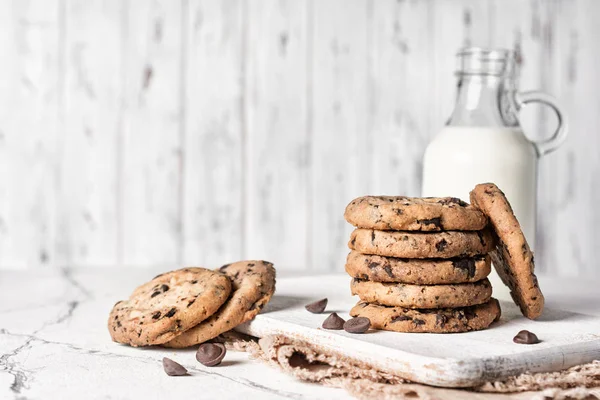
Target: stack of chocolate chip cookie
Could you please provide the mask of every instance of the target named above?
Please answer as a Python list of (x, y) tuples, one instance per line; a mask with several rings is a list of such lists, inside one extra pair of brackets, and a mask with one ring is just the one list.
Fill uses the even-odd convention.
[(419, 198), (380, 196), (366, 196), (354, 200), (346, 208), (345, 219), (357, 228), (352, 232), (349, 244), (351, 251), (347, 258), (346, 271), (353, 279), (351, 285), (352, 294), (360, 296), (361, 301), (350, 311), (352, 316), (368, 317), (373, 328), (402, 332), (419, 332), (448, 333), (485, 329), (501, 315), (498, 301), (491, 297), (492, 289), (487, 277), (491, 270), (490, 251), (495, 248), (496, 237), (488, 227), (488, 218), (482, 211), (456, 198)]
[(160, 345), (175, 348), (187, 347), (206, 342), (246, 321), (253, 319), (270, 300), (275, 290), (275, 270), (270, 262), (262, 261), (242, 261), (225, 265), (216, 271), (203, 268), (186, 268), (162, 274), (135, 289), (129, 299), (117, 302), (111, 311), (108, 322), (109, 333), (115, 342), (136, 346)]

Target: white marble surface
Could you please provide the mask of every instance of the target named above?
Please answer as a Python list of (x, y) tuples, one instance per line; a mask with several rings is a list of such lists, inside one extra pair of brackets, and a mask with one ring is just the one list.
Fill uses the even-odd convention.
[[(124, 269), (77, 269), (73, 270), (22, 271), (0, 272), (0, 399), (161, 399), (183, 397), (232, 399), (247, 396), (263, 399), (319, 399), (344, 398), (348, 395), (342, 390), (304, 383), (255, 361), (248, 360), (244, 353), (229, 352), (222, 365), (215, 368), (204, 367), (195, 361), (193, 350), (136, 349), (115, 344), (111, 341), (105, 326), (108, 313), (115, 301), (125, 296), (139, 283), (154, 276), (158, 270)], [(600, 294), (597, 289), (600, 282), (590, 280), (580, 281), (541, 277), (540, 282), (545, 291), (550, 307), (600, 315)], [(193, 375), (186, 377), (168, 377), (163, 371), (160, 361), (163, 356), (168, 356), (183, 364)]]

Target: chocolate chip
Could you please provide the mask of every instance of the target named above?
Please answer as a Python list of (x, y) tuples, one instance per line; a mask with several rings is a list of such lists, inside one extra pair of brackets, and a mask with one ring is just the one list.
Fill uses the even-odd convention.
[(371, 262), (368, 265), (368, 267), (369, 269), (373, 269), (377, 268), (380, 264), (377, 262)]
[(206, 366), (211, 367), (219, 365), (225, 356), (226, 354), (226, 350), (225, 346), (221, 343), (212, 343), (208, 342), (200, 345), (197, 351), (196, 356), (197, 361), (201, 363)]
[(385, 272), (386, 272), (389, 277), (393, 278), (394, 276), (392, 272), (391, 267), (389, 265), (385, 265), (387, 266), (383, 266), (385, 267), (383, 268)]
[(231, 264), (226, 264), (222, 266), (218, 269), (221, 271), (223, 271), (227, 269)]
[(413, 319), (409, 317), (404, 315), (400, 315), (400, 316), (393, 317), (391, 320), (392, 323), (403, 321), (411, 320)]
[(442, 327), (446, 324), (447, 320), (447, 318), (445, 315), (441, 314), (436, 314), (436, 325), (438, 325), (441, 327)]
[(343, 328), (345, 321), (334, 312), (329, 315), (324, 321), (322, 325), (323, 329), (334, 330), (339, 330), (343, 329)]
[(533, 333), (526, 330), (522, 330), (513, 338), (513, 342), (520, 344), (535, 344), (540, 343), (540, 341), (537, 336)]
[(162, 360), (164, 370), (167, 375), (172, 376), (181, 376), (188, 375), (187, 369), (178, 363), (166, 357), (165, 356)]
[(174, 316), (177, 311), (178, 310), (174, 307), (170, 309), (167, 313), (167, 314), (164, 315), (164, 317), (168, 317), (169, 318), (173, 316)]
[(375, 239), (375, 232), (373, 229), (371, 232), (371, 242), (373, 243)]
[(454, 197), (450, 197), (452, 198), (445, 198), (439, 201), (440, 204), (447, 205), (452, 204), (456, 204), (462, 207), (467, 207), (468, 205), (468, 203), (464, 202), (464, 201)]
[(365, 317), (356, 317), (347, 321), (343, 324), (343, 328), (346, 332), (353, 333), (363, 333), (367, 331), (370, 327), (370, 320)]
[(447, 244), (447, 242), (444, 238), (437, 243), (436, 244), (435, 246), (438, 252), (439, 250), (439, 252), (443, 251)]
[(319, 300), (306, 305), (305, 308), (308, 311), (315, 314), (322, 313), (325, 309), (327, 305), (329, 299), (325, 298), (320, 300)]
[(169, 286), (165, 284), (163, 284), (155, 290), (151, 295), (151, 299), (152, 298), (169, 290)]
[(162, 312), (158, 311), (156, 312), (152, 315), (152, 319), (156, 320), (160, 318), (161, 314), (161, 313)]
[(393, 210), (395, 211), (397, 215), (401, 215), (403, 214), (403, 210), (398, 208), (398, 209)]
[(441, 222), (441, 218), (437, 217), (437, 218), (426, 219), (422, 220), (418, 220), (417, 222), (424, 225), (433, 225), (437, 227), (438, 229), (442, 229)]
[(425, 323), (425, 321), (420, 319), (415, 319), (412, 321), (416, 324), (415, 325), (419, 326), (420, 325), (424, 325)]
[(189, 301), (187, 307), (190, 307), (196, 300), (197, 299), (193, 299)]
[(476, 269), (476, 264), (474, 259), (472, 258), (461, 258), (463, 259), (453, 260), (452, 263), (453, 267), (460, 269), (466, 272), (468, 277), (472, 279), (475, 275)]

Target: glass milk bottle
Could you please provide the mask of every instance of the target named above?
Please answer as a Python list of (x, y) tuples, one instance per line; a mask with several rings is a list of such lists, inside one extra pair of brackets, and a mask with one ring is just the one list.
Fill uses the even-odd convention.
[[(493, 182), (505, 193), (532, 249), (535, 249), (537, 166), (539, 158), (553, 151), (562, 144), (566, 136), (566, 119), (550, 95), (539, 92), (517, 92), (517, 69), (514, 53), (508, 50), (473, 48), (466, 48), (458, 51), (457, 86), (456, 104), (449, 121), (427, 147), (424, 158), (422, 195), (435, 197), (452, 196), (468, 201), (470, 192), (477, 183)], [(538, 102), (553, 108), (558, 118), (558, 128), (548, 140), (532, 141), (523, 133), (518, 121), (518, 112), (525, 104)], [(504, 299), (510, 299), (508, 291), (494, 271), (490, 277), (494, 286), (494, 295)]]

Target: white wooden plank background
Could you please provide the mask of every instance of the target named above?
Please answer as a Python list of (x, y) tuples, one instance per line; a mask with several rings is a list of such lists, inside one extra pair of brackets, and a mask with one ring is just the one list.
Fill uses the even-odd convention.
[[(76, 0), (26, 1), (0, 0), (0, 268), (18, 268), (72, 265), (94, 266), (191, 264), (213, 266), (244, 257), (268, 258), (284, 269), (342, 270), (350, 227), (342, 220), (343, 207), (353, 197), (368, 193), (419, 194), (421, 181), (421, 157), (427, 144), (448, 117), (454, 97), (454, 52), (464, 44), (518, 48), (522, 54), (521, 89), (543, 89), (559, 97), (570, 117), (570, 136), (563, 148), (540, 162), (538, 245), (538, 269), (561, 275), (600, 275), (594, 252), (600, 224), (600, 134), (600, 79), (595, 69), (600, 61), (600, 5), (595, 0), (404, 0), (299, 0), (177, 0)], [(549, 112), (533, 107), (523, 112), (522, 122), (530, 138), (549, 136), (555, 122)]]

